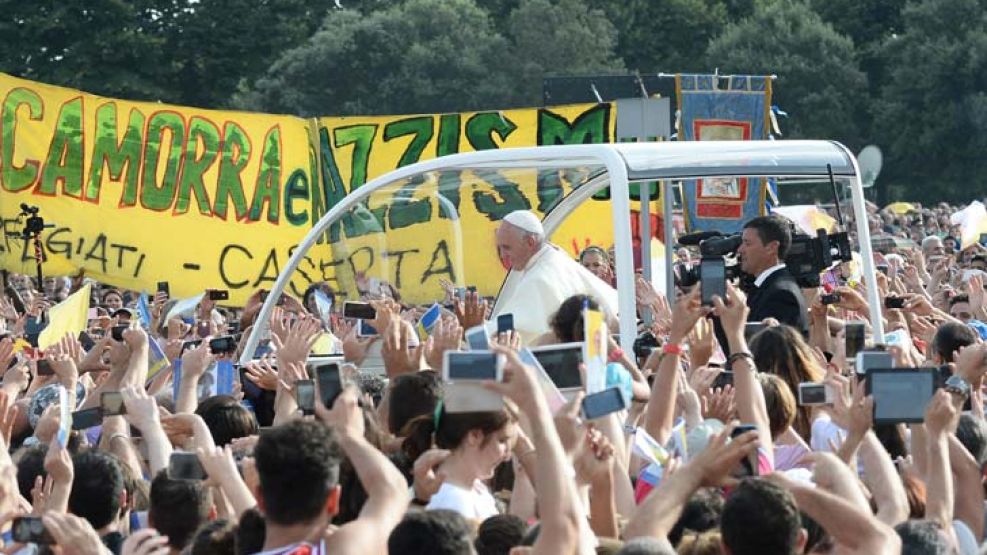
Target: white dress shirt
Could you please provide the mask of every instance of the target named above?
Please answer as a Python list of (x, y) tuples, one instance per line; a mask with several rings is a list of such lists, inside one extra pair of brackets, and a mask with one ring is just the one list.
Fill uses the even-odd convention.
[(761, 272), (757, 277), (754, 282), (756, 287), (760, 288), (767, 279), (771, 275), (777, 271), (786, 267), (784, 263), (779, 264), (771, 267)]

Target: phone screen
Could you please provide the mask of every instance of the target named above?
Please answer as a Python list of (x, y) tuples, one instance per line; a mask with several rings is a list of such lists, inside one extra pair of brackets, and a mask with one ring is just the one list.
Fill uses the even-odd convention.
[(465, 334), (465, 340), (470, 349), (474, 351), (484, 351), (489, 350), (489, 338), (487, 334), (486, 328), (482, 325), (469, 329)]
[(514, 330), (514, 319), (513, 314), (502, 314), (497, 317), (497, 324), (498, 334), (502, 333), (506, 333)]
[(745, 324), (745, 328), (744, 332), (745, 336), (745, 340), (749, 343), (753, 337), (763, 330), (767, 328), (767, 325), (761, 322), (749, 322)]
[(359, 326), (357, 335), (360, 337), (373, 337), (379, 335), (379, 332), (365, 320), (361, 319), (359, 322)]
[(625, 409), (628, 404), (626, 397), (619, 387), (611, 387), (600, 392), (589, 395), (583, 398), (582, 407), (584, 417), (588, 420), (594, 420), (615, 412)]
[(121, 393), (111, 391), (109, 392), (102, 392), (100, 396), (100, 407), (103, 417), (125, 414), (125, 405)]
[(318, 384), (321, 400), (323, 404), (326, 408), (331, 408), (334, 402), (342, 390), (342, 385), (339, 367), (338, 363), (326, 363), (315, 367), (315, 375), (318, 380)]
[(13, 520), (11, 533), (14, 542), (25, 544), (32, 543), (42, 545), (51, 545), (55, 543), (54, 539), (46, 529), (43, 522), (40, 517), (20, 517)]
[(166, 295), (170, 295), (170, 287), (167, 281), (157, 282), (157, 291), (162, 292)]
[(118, 325), (112, 327), (111, 332), (111, 336), (114, 341), (121, 342), (123, 341), (123, 334), (129, 327), (129, 325)]
[(846, 322), (845, 327), (846, 355), (848, 360), (856, 357), (857, 353), (863, 350), (865, 341), (865, 324), (862, 322)]
[(904, 308), (905, 303), (905, 299), (902, 297), (887, 297), (885, 300), (885, 307), (889, 309), (900, 309)]
[(315, 409), (315, 384), (313, 380), (300, 380), (295, 383), (296, 402), (304, 414), (313, 414)]
[(712, 305), (712, 300), (714, 296), (718, 296), (722, 299), (726, 299), (726, 274), (725, 263), (723, 258), (703, 258), (700, 264), (701, 303), (708, 306)]
[(582, 388), (582, 380), (578, 366), (583, 362), (582, 351), (582, 344), (573, 347), (562, 349), (538, 350), (532, 350), (532, 354), (543, 368), (557, 388), (563, 389)]
[(81, 331), (79, 337), (79, 341), (84, 350), (89, 351), (95, 346), (95, 342), (87, 331)]
[(376, 309), (368, 303), (356, 302), (350, 302), (348, 301), (344, 303), (343, 312), (343, 317), (359, 319), (371, 320), (376, 318)]
[[(733, 475), (738, 478), (758, 475), (757, 452), (756, 451), (751, 455), (741, 460), (738, 470)], [(731, 439), (752, 431), (756, 431), (756, 426), (750, 425), (737, 425), (731, 433)]]
[(497, 354), (487, 352), (447, 352), (447, 376), (449, 381), (462, 381), (497, 380)]
[(45, 359), (38, 359), (36, 363), (37, 372), (39, 376), (49, 376), (54, 374), (54, 370), (52, 369), (49, 361)]
[(237, 344), (233, 336), (223, 336), (211, 340), (209, 345), (211, 353), (218, 354), (227, 354), (235, 352), (237, 348)]
[(206, 473), (195, 453), (181, 452), (172, 452), (169, 462), (168, 473), (169, 478), (179, 480), (205, 480), (207, 477)]
[(78, 411), (72, 413), (72, 430), (83, 430), (97, 426), (102, 422), (102, 415), (100, 406), (92, 408)]
[(823, 405), (828, 404), (829, 400), (827, 394), (826, 385), (817, 383), (801, 383), (799, 386), (799, 404), (803, 406)]
[(867, 393), (874, 397), (874, 423), (923, 422), (926, 406), (934, 394), (938, 371), (934, 369), (918, 369), (910, 368), (897, 370), (883, 369), (872, 369), (867, 376)]
[(858, 374), (866, 374), (873, 369), (888, 369), (893, 368), (894, 364), (893, 356), (890, 353), (881, 351), (860, 351), (855, 358), (855, 369)]
[(210, 300), (216, 301), (229, 300), (229, 292), (226, 290), (210, 290), (208, 296)]
[(734, 381), (734, 374), (732, 371), (722, 370), (716, 377), (713, 382), (712, 387), (714, 390), (719, 389), (723, 389), (728, 385), (733, 387)]

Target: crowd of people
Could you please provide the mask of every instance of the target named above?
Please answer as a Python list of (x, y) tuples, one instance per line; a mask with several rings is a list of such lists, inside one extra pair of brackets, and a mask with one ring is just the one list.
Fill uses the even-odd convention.
[[(704, 304), (699, 283), (664, 296), (640, 276), (636, 281), (637, 315), (615, 315), (612, 299), (596, 298), (601, 284), (614, 284), (613, 253), (597, 245), (578, 255), (580, 276), (563, 276), (555, 286), (572, 288), (545, 314), (507, 299), (516, 322), (538, 319), (539, 328), (493, 330), (488, 341), (503, 369), (481, 388), (503, 399), (503, 409), (470, 413), (454, 407), (442, 369), (448, 353), (467, 349), (464, 333), (495, 319), (488, 299), (445, 283), (442, 316), (425, 336), (415, 324), (428, 307), (403, 304), (398, 289), (377, 286), (364, 297), (374, 308), (370, 335), (342, 312), (344, 297), (324, 283), (313, 285), (300, 300), (285, 294), (264, 326), (257, 319), (267, 291), (256, 291), (242, 308), (222, 307), (207, 293), (191, 313), (175, 312), (176, 301), (160, 290), (150, 303), (148, 323), (136, 311), (137, 294), (94, 283), (88, 330), (34, 350), (48, 308), (88, 282), (82, 276), (34, 279), (10, 273), (0, 308), (0, 519), (4, 553), (240, 555), (598, 553), (641, 554), (984, 553), (987, 521), (987, 438), (983, 386), (987, 365), (987, 247), (966, 245), (949, 219), (956, 206), (916, 207), (906, 213), (869, 207), (882, 306), (870, 307), (859, 260), (842, 262), (820, 275), (820, 287), (796, 287), (782, 261), (791, 242), (789, 225), (775, 215), (748, 221), (738, 252), (740, 269), (748, 276)], [(525, 348), (584, 341), (586, 309), (600, 309), (611, 318), (637, 318), (639, 332), (633, 352), (624, 352), (616, 335), (608, 340), (605, 384), (623, 390), (627, 408), (590, 420), (582, 409), (587, 392), (578, 390), (563, 406), (551, 403), (538, 368), (525, 361)], [(935, 368), (942, 379), (917, 420), (875, 423), (875, 400), (847, 342), (848, 329), (863, 325), (867, 351), (889, 353), (896, 368)], [(514, 214), (497, 231), (501, 258), (534, 281), (540, 262), (556, 256), (536, 220)], [(246, 338), (254, 327), (264, 328), (262, 345), (238, 371), (232, 393), (220, 395), (198, 386), (212, 367), (241, 360)], [(312, 411), (304, 397), (316, 361), (338, 361), (343, 388), (327, 405), (317, 393)], [(799, 396), (807, 384), (822, 384), (826, 400), (809, 402)], [(151, 369), (152, 343), (172, 363), (168, 370)], [(697, 250), (677, 250), (680, 270), (697, 263)], [(543, 271), (551, 288), (553, 272), (574, 272), (568, 260)], [(212, 338), (231, 337), (236, 347), (214, 352)], [(873, 313), (881, 314), (884, 336), (873, 334)], [(114, 394), (123, 406), (108, 410)]]

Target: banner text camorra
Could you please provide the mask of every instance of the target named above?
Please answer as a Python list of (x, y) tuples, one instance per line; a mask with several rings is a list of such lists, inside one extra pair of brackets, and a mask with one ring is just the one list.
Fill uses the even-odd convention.
[[(28, 274), (33, 266), (33, 247), (12, 236), (22, 228), (17, 219), (21, 203), (38, 206), (49, 225), (43, 237), (49, 260), (44, 269), (49, 275), (70, 275), (81, 269), (97, 280), (133, 290), (153, 290), (157, 281), (169, 281), (174, 296), (192, 295), (208, 287), (230, 289), (233, 303), (240, 303), (256, 288), (269, 287), (306, 231), (335, 204), (364, 183), (398, 167), (441, 155), (492, 148), (612, 141), (616, 107), (610, 104), (436, 115), (304, 119), (288, 116), (219, 111), (109, 99), (0, 74), (0, 216), (5, 238), (0, 243), (3, 268)], [(291, 284), (295, 294), (301, 293), (309, 282), (336, 279), (337, 268), (374, 273), (373, 265), (388, 259), (389, 281), (417, 296), (415, 289), (456, 271), (455, 264), (474, 265), (472, 260), (493, 255), (470, 248), (463, 260), (441, 261), (452, 246), (444, 237), (427, 237), (432, 219), (448, 219), (448, 210), (480, 214), (491, 224), (518, 207), (542, 212), (564, 193), (561, 179), (506, 183), (495, 175), (473, 175), (475, 187), (469, 190), (447, 183), (442, 187), (443, 207), (414, 201), (412, 188), (397, 190), (372, 208), (390, 249), (380, 252), (355, 246), (343, 254), (327, 247), (311, 251)], [(612, 228), (593, 231), (581, 225), (578, 236), (554, 237), (561, 244), (607, 243)], [(322, 240), (361, 239), (345, 220)], [(499, 285), (499, 276), (473, 282), (491, 295)], [(402, 254), (401, 241), (417, 240), (416, 245)]]

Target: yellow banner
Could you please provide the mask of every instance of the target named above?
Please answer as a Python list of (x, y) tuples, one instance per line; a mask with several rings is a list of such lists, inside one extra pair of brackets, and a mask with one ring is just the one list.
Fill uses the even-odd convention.
[[(289, 245), (299, 241), (309, 229), (313, 188), (307, 121), (299, 118), (206, 110), (110, 99), (0, 75), (2, 138), (0, 147), (0, 215), (3, 219), (3, 266), (12, 271), (33, 274), (34, 248), (30, 241), (10, 236), (23, 230), (22, 204), (40, 208), (40, 216), (53, 227), (43, 230), (43, 244), (48, 257), (44, 272), (51, 275), (70, 275), (81, 269), (97, 280), (133, 290), (154, 290), (156, 281), (169, 281), (175, 297), (190, 296), (207, 288), (229, 288), (233, 294), (248, 290), (264, 272), (243, 270), (245, 265), (260, 266), (265, 260), (238, 261), (229, 268), (223, 263), (237, 251), (261, 245)], [(264, 268), (268, 275), (277, 275), (276, 268)]]
[[(607, 104), (436, 115), (304, 119), (288, 116), (219, 111), (110, 99), (0, 74), (0, 214), (5, 234), (0, 246), (4, 269), (34, 275), (34, 244), (18, 235), (26, 225), (21, 206), (38, 207), (47, 227), (42, 232), (46, 275), (71, 275), (81, 270), (97, 280), (128, 289), (153, 291), (157, 281), (168, 281), (174, 297), (190, 297), (207, 288), (229, 289), (231, 304), (240, 304), (255, 288), (269, 288), (306, 232), (328, 209), (365, 182), (407, 164), (442, 155), (492, 148), (613, 141), (616, 105)], [(439, 296), (438, 279), (478, 286), (483, 294), (495, 295), (503, 276), (492, 235), (499, 219), (512, 210), (522, 208), (542, 214), (571, 189), (574, 174), (560, 171), (553, 174), (507, 176), (481, 172), (468, 173), (429, 188), (412, 186), (382, 192), (364, 206), (378, 227), (355, 229), (351, 218), (326, 235), (327, 243), (310, 254), (291, 283), (294, 294), (300, 294), (310, 282), (326, 280), (352, 292), (363, 279), (388, 281), (413, 301)], [(598, 201), (567, 220), (553, 240), (574, 254), (590, 243), (610, 245), (612, 232), (608, 203)], [(444, 223), (458, 221), (460, 235)]]
[[(331, 268), (321, 276), (351, 294), (372, 289), (376, 281), (394, 285), (408, 301), (425, 302), (441, 296), (442, 278), (460, 286), (475, 285), (482, 294), (495, 296), (506, 274), (497, 255), (495, 232), (500, 220), (511, 211), (525, 208), (543, 216), (588, 175), (603, 168), (573, 168), (537, 173), (531, 170), (473, 171), (452, 171), (424, 176), (417, 181), (401, 182), (375, 192), (365, 204), (349, 213), (324, 239), (328, 247), (317, 250), (305, 265), (310, 271)], [(537, 109), (525, 109), (454, 114), (348, 118), (320, 117), (319, 130), (322, 175), (329, 198), (339, 200), (369, 181), (391, 170), (428, 158), (477, 150), (545, 145), (611, 142), (614, 136), (615, 106), (610, 104), (590, 104)], [(589, 244), (611, 245), (613, 229), (609, 202), (590, 202), (571, 215), (551, 239), (574, 256)]]

